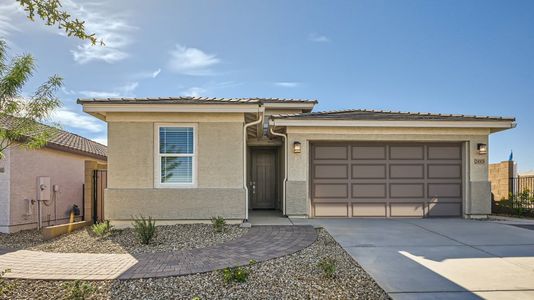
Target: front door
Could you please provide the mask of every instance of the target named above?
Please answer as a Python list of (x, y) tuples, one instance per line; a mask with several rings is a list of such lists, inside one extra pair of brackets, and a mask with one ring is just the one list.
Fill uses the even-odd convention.
[(274, 149), (253, 149), (251, 153), (251, 171), (251, 206), (252, 209), (275, 209), (276, 193), (276, 153)]

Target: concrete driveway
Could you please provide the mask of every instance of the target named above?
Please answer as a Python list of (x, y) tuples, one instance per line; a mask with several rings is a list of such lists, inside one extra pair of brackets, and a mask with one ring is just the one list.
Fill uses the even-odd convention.
[(490, 221), (480, 221), (457, 219), (315, 219), (307, 220), (293, 219), (294, 224), (308, 223), (325, 227), (328, 231), (378, 283), (393, 299), (534, 299), (534, 231)]

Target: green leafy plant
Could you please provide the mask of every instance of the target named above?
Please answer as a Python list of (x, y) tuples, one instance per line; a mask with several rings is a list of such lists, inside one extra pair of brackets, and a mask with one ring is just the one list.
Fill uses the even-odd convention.
[(90, 227), (92, 228), (91, 229), (96, 235), (101, 237), (106, 235), (110, 233), (113, 226), (111, 225), (109, 220), (104, 220), (106, 221), (98, 222)]
[(249, 266), (252, 266), (257, 264), (257, 261), (254, 259), (250, 259), (249, 262)]
[(4, 278), (3, 278), (5, 274), (11, 272), (11, 270), (9, 269), (5, 269), (7, 270), (0, 271), (0, 296), (4, 295), (4, 293), (10, 290), (14, 287), (14, 285), (7, 282), (6, 282)]
[(243, 283), (247, 281), (249, 274), (249, 270), (243, 267), (236, 267), (232, 268), (226, 268), (222, 270), (222, 274), (223, 280), (226, 284), (228, 284), (232, 282), (236, 282)]
[(132, 224), (136, 233), (138, 238), (142, 244), (148, 245), (152, 239), (155, 235), (156, 231), (156, 227), (155, 222), (149, 215), (148, 219), (144, 218), (143, 216), (139, 216), (139, 218), (133, 218), (134, 220)]
[(82, 300), (87, 299), (95, 292), (95, 288), (89, 283), (80, 281), (81, 280), (74, 280), (76, 281), (65, 283), (63, 287), (65, 291), (65, 298), (71, 300)]
[(335, 277), (336, 267), (336, 260), (332, 258), (323, 258), (318, 264), (317, 266), (322, 270), (324, 276), (328, 278), (333, 278)]
[(224, 218), (220, 216), (216, 216), (218, 217), (212, 217), (211, 220), (213, 227), (215, 232), (223, 232), (226, 224), (226, 222)]
[(195, 296), (191, 299), (194, 300), (200, 300), (202, 299), (198, 296)]

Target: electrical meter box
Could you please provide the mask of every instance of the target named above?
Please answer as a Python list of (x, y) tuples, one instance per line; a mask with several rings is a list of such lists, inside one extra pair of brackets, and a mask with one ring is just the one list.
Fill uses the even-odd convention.
[(51, 199), (51, 183), (50, 177), (38, 177), (37, 182), (37, 200), (42, 201), (47, 201)]

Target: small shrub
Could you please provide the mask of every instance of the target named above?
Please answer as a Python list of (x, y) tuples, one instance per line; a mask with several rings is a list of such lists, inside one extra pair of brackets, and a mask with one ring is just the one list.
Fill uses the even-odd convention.
[(242, 283), (246, 282), (248, 278), (249, 272), (246, 268), (242, 267), (236, 267), (232, 268), (226, 268), (222, 270), (223, 281), (227, 284), (228, 284), (232, 282), (237, 282)]
[(110, 233), (113, 226), (111, 225), (109, 220), (104, 220), (106, 221), (99, 222), (91, 226), (92, 231), (98, 236), (102, 237)]
[(252, 266), (257, 264), (257, 261), (254, 259), (250, 259), (248, 263), (249, 263), (249, 266)]
[(133, 225), (138, 238), (142, 244), (148, 245), (152, 239), (155, 235), (156, 231), (155, 221), (152, 220), (150, 216), (146, 219), (142, 216), (138, 217), (140, 218), (134, 218)]
[(323, 271), (323, 275), (328, 278), (334, 278), (336, 270), (336, 263), (335, 259), (331, 258), (324, 258), (318, 263), (318, 267)]
[(198, 296), (195, 296), (191, 299), (194, 300), (200, 300), (202, 299)]
[(215, 232), (223, 232), (226, 224), (226, 222), (223, 217), (219, 216), (215, 217), (212, 217), (211, 220), (213, 227)]
[(91, 294), (95, 292), (95, 289), (90, 283), (82, 282), (79, 280), (74, 280), (76, 281), (65, 283), (63, 286), (65, 290), (65, 298), (71, 300), (81, 300), (88, 299)]
[(11, 272), (11, 270), (9, 269), (7, 269), (3, 271), (0, 271), (0, 296), (4, 295), (4, 293), (12, 289), (15, 286), (12, 284), (10, 284), (3, 279), (3, 276), (7, 273)]

